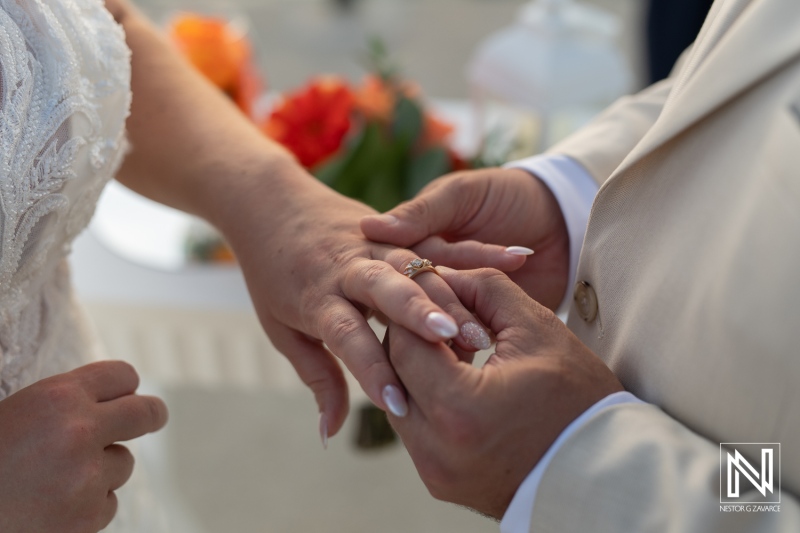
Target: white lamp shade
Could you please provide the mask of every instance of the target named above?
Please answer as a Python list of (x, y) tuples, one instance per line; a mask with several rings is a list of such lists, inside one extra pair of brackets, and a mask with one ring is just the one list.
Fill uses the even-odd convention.
[(565, 106), (590, 104), (606, 104), (629, 91), (632, 76), (614, 41), (617, 23), (614, 17), (602, 11), (568, 0), (539, 0), (525, 6), (514, 24), (492, 35), (480, 45), (468, 69), (469, 82), (479, 93), (488, 93), (514, 104), (546, 113)]

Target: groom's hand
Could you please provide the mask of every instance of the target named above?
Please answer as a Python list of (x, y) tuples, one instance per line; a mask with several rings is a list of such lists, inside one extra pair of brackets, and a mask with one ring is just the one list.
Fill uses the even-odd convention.
[(473, 508), (498, 519), (502, 517), (520, 484), (566, 426), (597, 401), (623, 389), (613, 373), (548, 310), (531, 299), (505, 275), (493, 270), (462, 272), (441, 268), (442, 275), (458, 296), (497, 335), (496, 351), (481, 370), (460, 360), (457, 349), (448, 348), (445, 343), (430, 344), (401, 326), (389, 325), (390, 360), (409, 392), (410, 413), (404, 418), (390, 417), (390, 421), (403, 440), (424, 482), (434, 497)]
[[(372, 240), (410, 248), (437, 264), (462, 270), (485, 267), (492, 267), (504, 271), (531, 296), (553, 310), (560, 304), (566, 291), (569, 261), (569, 239), (565, 222), (557, 201), (545, 184), (524, 170), (495, 168), (451, 174), (433, 181), (415, 198), (382, 215), (365, 217), (360, 224), (365, 235)], [(510, 251), (520, 253), (519, 246), (535, 250), (536, 255), (524, 263), (507, 252), (505, 247), (515, 247)]]

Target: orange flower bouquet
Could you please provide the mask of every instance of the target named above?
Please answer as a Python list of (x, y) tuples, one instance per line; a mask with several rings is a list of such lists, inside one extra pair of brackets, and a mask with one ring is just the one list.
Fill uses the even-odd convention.
[(261, 128), (266, 134), (292, 151), (301, 163), (321, 180), (343, 194), (362, 201), (382, 212), (413, 196), (432, 179), (466, 165), (450, 149), (448, 142), (452, 127), (426, 112), (417, 88), (401, 79), (388, 62), (385, 49), (380, 42), (373, 42), (370, 51), (370, 73), (359, 86), (352, 87), (346, 80), (336, 76), (317, 77), (298, 90), (286, 95), (275, 107)]
[[(450, 148), (449, 137), (453, 128), (426, 111), (418, 88), (402, 79), (389, 61), (381, 41), (372, 41), (369, 51), (369, 73), (357, 87), (338, 76), (316, 76), (305, 86), (284, 96), (258, 125), (265, 134), (291, 151), (302, 165), (325, 183), (341, 193), (384, 211), (413, 196), (432, 179), (467, 166)], [(253, 63), (251, 48), (244, 36), (229, 22), (220, 18), (184, 13), (173, 18), (167, 31), (179, 50), (210, 81), (232, 98), (251, 119), (258, 120), (253, 111), (264, 85)], [(193, 234), (188, 243), (189, 256), (202, 262), (233, 258), (219, 237), (207, 231)]]

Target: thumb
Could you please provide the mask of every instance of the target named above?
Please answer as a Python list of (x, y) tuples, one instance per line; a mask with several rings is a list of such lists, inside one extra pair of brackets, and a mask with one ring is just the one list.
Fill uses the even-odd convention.
[(452, 188), (444, 184), (437, 187), (432, 187), (422, 192), (415, 198), (401, 204), (384, 214), (364, 216), (361, 220), (361, 230), (369, 240), (390, 244), (401, 247), (408, 247), (425, 239), (430, 236), (457, 230), (468, 220), (464, 215), (464, 206), (457, 196), (450, 193)]

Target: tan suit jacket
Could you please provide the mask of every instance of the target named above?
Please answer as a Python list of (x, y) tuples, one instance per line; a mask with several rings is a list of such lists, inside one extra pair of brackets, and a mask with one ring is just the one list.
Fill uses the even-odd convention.
[[(594, 122), (550, 151), (574, 157), (601, 185), (592, 209), (577, 274), (596, 294), (597, 316), (591, 321), (573, 303), (569, 327), (612, 368), (627, 389), (653, 405), (620, 405), (603, 410), (566, 442), (545, 473), (534, 506), (531, 532), (800, 532), (800, 192), (800, 0), (717, 0), (698, 38), (668, 80), (615, 104)], [(782, 500), (780, 513), (725, 513), (720, 510), (720, 442), (779, 442), (782, 446)], [(761, 495), (752, 489), (745, 501), (762, 501)]]

